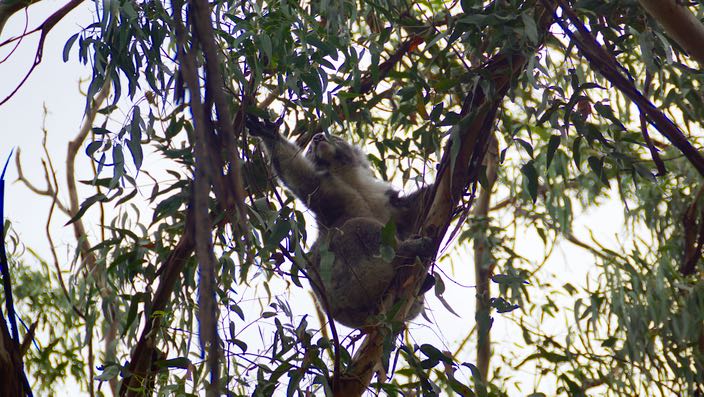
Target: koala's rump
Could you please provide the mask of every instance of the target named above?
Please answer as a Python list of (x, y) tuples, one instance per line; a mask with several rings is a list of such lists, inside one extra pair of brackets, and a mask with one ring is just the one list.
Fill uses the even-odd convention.
[(316, 294), (323, 304), (327, 301), (333, 316), (338, 322), (351, 327), (363, 327), (372, 315), (377, 314), (380, 302), (395, 274), (392, 264), (381, 259), (380, 255), (381, 233), (382, 223), (370, 218), (352, 218), (341, 226), (322, 234), (311, 250), (311, 260), (320, 279), (312, 281)]

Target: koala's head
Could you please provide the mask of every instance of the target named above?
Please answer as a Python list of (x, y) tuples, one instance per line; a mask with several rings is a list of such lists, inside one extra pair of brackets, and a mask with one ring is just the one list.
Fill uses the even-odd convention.
[(359, 167), (369, 169), (370, 167), (366, 154), (359, 148), (338, 137), (321, 133), (314, 135), (305, 156), (309, 159), (319, 168), (324, 169), (333, 169)]

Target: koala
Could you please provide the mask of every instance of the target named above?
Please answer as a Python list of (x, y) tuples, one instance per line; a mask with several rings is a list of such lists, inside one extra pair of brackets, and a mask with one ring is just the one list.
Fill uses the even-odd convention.
[[(315, 134), (306, 152), (279, 134), (277, 124), (248, 116), (246, 123), (251, 135), (260, 137), (275, 172), (284, 185), (314, 213), (318, 228), (318, 237), (308, 253), (309, 263), (305, 265), (314, 292), (321, 306), (329, 311), (335, 321), (352, 328), (361, 328), (373, 324), (375, 316), (379, 314), (379, 305), (397, 270), (391, 262), (384, 261), (380, 254), (382, 242), (381, 229), (392, 219), (396, 226), (396, 256), (427, 259), (434, 254), (430, 239), (413, 237), (415, 223), (424, 201), (428, 186), (408, 196), (401, 196), (390, 184), (375, 177), (365, 154), (361, 149), (337, 137), (321, 133)], [(423, 295), (417, 297), (406, 319), (412, 319), (423, 310)]]

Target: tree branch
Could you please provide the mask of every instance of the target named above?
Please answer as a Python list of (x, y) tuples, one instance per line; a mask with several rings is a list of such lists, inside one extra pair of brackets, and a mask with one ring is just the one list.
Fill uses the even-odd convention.
[(498, 142), (493, 135), (484, 162), (486, 169), (487, 186), (483, 186), (479, 194), (474, 212), (475, 217), (480, 221), (476, 223), (481, 227), (473, 239), (474, 249), (474, 259), (476, 294), (475, 316), (477, 327), (477, 366), (483, 382), (487, 382), (488, 378), (491, 353), (491, 322), (489, 301), (491, 297), (490, 279), (496, 264), (493, 260), (488, 242), (489, 236), (489, 214), (492, 190), (497, 178), (498, 156)]
[[(65, 16), (83, 2), (83, 0), (72, 0), (47, 18), (43, 23), (33, 30), (22, 35), (5, 41), (5, 42), (0, 43), (0, 47), (9, 43), (20, 39), (20, 38), (39, 31), (40, 33), (39, 43), (38, 43), (34, 61), (32, 65), (24, 77), (11, 93), (0, 102), (0, 107), (15, 95), (28, 79), (36, 67), (41, 63), (45, 41), (48, 34), (53, 27)], [(0, 23), (5, 23), (0, 18)]]
[(155, 358), (157, 335), (161, 322), (161, 315), (156, 313), (163, 313), (171, 299), (171, 295), (187, 261), (191, 256), (195, 248), (193, 207), (190, 203), (185, 216), (183, 235), (175, 247), (161, 266), (159, 272), (161, 273), (159, 284), (153, 297), (148, 311), (145, 311), (145, 324), (139, 339), (132, 353), (128, 368), (128, 374), (123, 381), (119, 391), (120, 396), (142, 396), (146, 393), (142, 386), (148, 383), (151, 373), (152, 364)]
[(0, 2), (0, 35), (4, 29), (6, 23), (13, 14), (41, 0), (19, 0), (17, 1), (4, 1)]
[[(675, 146), (679, 149), (700, 174), (704, 176), (704, 158), (700, 153), (689, 141), (680, 129), (661, 111), (655, 105), (642, 95), (630, 80), (622, 73), (625, 69), (599, 44), (574, 11), (564, 0), (540, 0), (545, 7), (553, 6), (558, 3), (562, 12), (562, 17), (558, 16), (556, 11), (553, 15), (554, 20), (558, 23), (564, 32), (578, 48), (583, 56), (589, 61), (591, 66), (596, 70), (632, 101), (647, 118), (652, 125)], [(576, 27), (577, 32), (571, 31), (567, 25), (566, 20)]]
[[(186, 51), (187, 45), (184, 35), (179, 35), (178, 49), (181, 62), (181, 72), (190, 95), (190, 107), (193, 118), (195, 137), (195, 154), (194, 187), (192, 196), (193, 204), (195, 239), (195, 252), (199, 267), (198, 297), (199, 309), (199, 337), (201, 348), (206, 354), (206, 360), (211, 379), (206, 391), (206, 396), (215, 397), (220, 395), (219, 389), (219, 339), (217, 331), (217, 308), (215, 302), (216, 287), (215, 266), (217, 259), (214, 254), (211, 233), (211, 224), (208, 211), (210, 186), (212, 178), (216, 172), (209, 162), (217, 160), (208, 145), (208, 135), (212, 135), (210, 119), (206, 114), (207, 109), (201, 100), (196, 61), (198, 46), (192, 45)], [(213, 80), (219, 75), (219, 60), (206, 57), (209, 52), (212, 57), (215, 51), (212, 47), (209, 51), (205, 49), (207, 74), (206, 83), (208, 90), (215, 98), (221, 140), (234, 145), (232, 137), (233, 133), (228, 108), (224, 101), (222, 86)], [(211, 45), (207, 32), (213, 34), (207, 5), (197, 0), (192, 2), (194, 19), (192, 23), (193, 33), (206, 31), (199, 36)], [(225, 194), (221, 199), (228, 200), (223, 203), (223, 209), (232, 208), (237, 201), (237, 194)], [(225, 151), (232, 152), (226, 147)]]
[[(229, 107), (229, 100), (225, 97), (224, 80), (220, 69), (221, 59), (213, 31), (209, 5), (207, 0), (191, 0), (193, 20), (192, 25), (193, 33), (202, 49), (205, 59), (205, 63), (207, 97), (213, 100), (217, 114), (216, 126), (221, 144), (219, 153), (215, 151), (218, 147), (203, 148), (216, 153), (209, 153), (226, 159), (229, 172), (223, 176), (221, 171), (214, 175), (216, 168), (211, 167), (211, 180), (214, 185), (216, 193), (220, 190), (222, 191), (218, 198), (223, 208), (238, 208), (238, 220), (241, 230), (246, 230), (245, 224), (246, 212), (244, 205), (245, 194), (241, 170), (241, 161), (236, 154), (235, 129)], [(240, 133), (243, 126), (241, 119), (238, 126)], [(225, 183), (225, 178), (229, 178), (229, 183)], [(225, 168), (221, 167), (216, 169), (221, 170)], [(223, 185), (218, 189), (218, 184)]]
[[(487, 84), (477, 84), (476, 90), (467, 94), (461, 114), (462, 118), (444, 149), (432, 196), (427, 199), (432, 203), (424, 217), (422, 214), (421, 234), (433, 239), (437, 250), (454, 217), (456, 208), (469, 189), (476, 183), (495, 119), (496, 112), (512, 82), (523, 71), (526, 64), (527, 55), (501, 53), (488, 62), (476, 73), (480, 76), (487, 76)], [(374, 327), (369, 330), (365, 339), (348, 367), (345, 378), (334, 392), (336, 397), (356, 397), (362, 394), (370, 382), (375, 368), (382, 354), (385, 339), (394, 335), (394, 330), (386, 327)], [(396, 258), (393, 263), (403, 270), (398, 272), (394, 286), (382, 304), (382, 310), (391, 308), (395, 302), (401, 302), (401, 307), (396, 313), (394, 321), (399, 324), (403, 322), (426, 275), (428, 264), (419, 264), (411, 265)], [(551, 16), (552, 8), (536, 7), (536, 23), (544, 38), (552, 21)], [(483, 88), (488, 86), (490, 91), (485, 93)]]

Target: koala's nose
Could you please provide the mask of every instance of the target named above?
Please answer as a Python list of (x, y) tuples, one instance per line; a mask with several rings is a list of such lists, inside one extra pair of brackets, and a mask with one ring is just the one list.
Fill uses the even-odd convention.
[(314, 135), (312, 139), (313, 142), (317, 143), (321, 142), (326, 141), (325, 134), (323, 133), (318, 133)]

